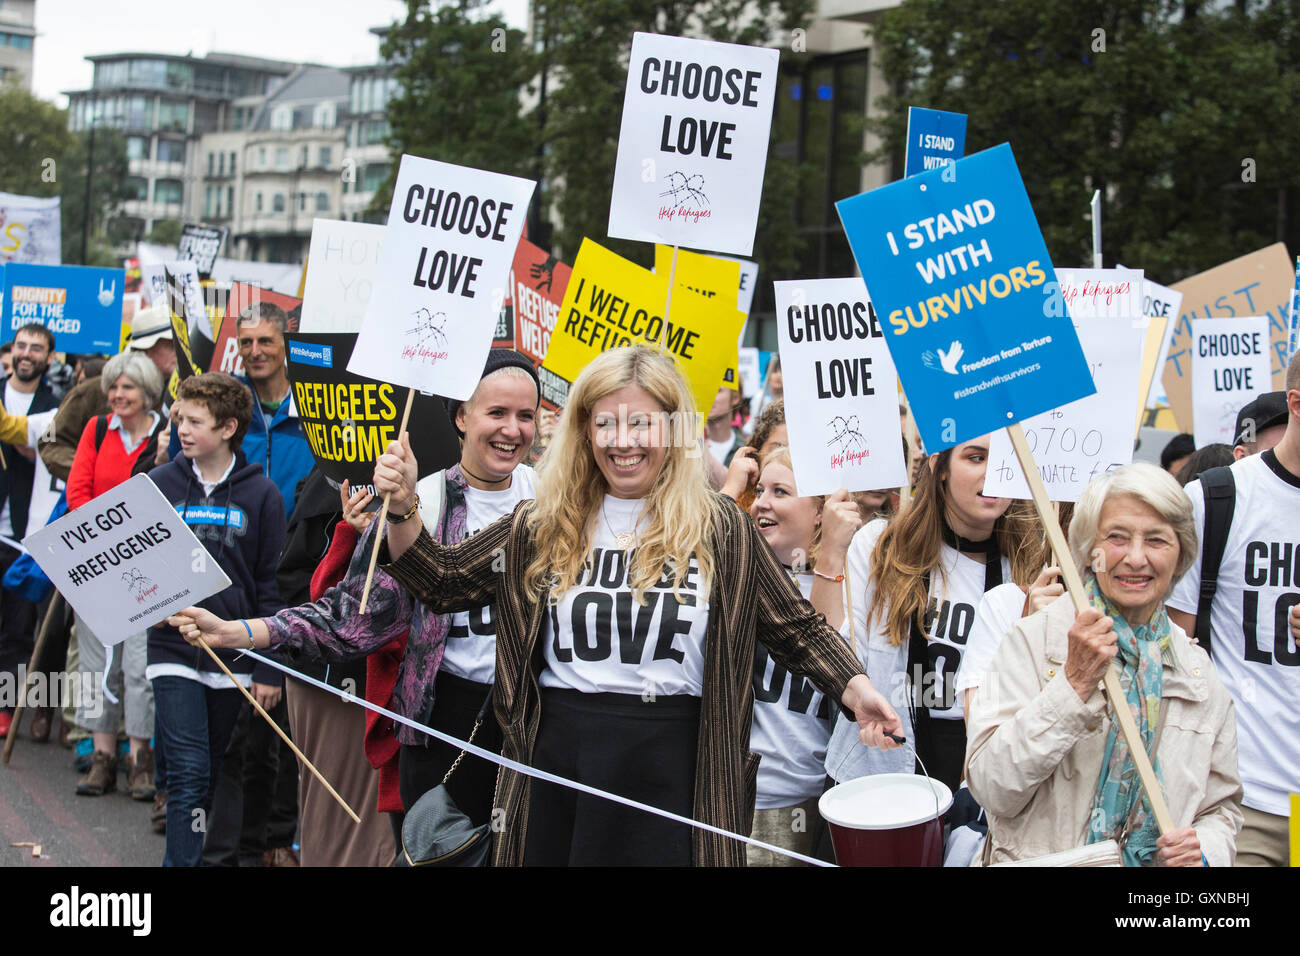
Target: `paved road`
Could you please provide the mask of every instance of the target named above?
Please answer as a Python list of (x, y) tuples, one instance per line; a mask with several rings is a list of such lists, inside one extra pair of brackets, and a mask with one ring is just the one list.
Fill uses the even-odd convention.
[[(73, 752), (57, 744), (57, 721), (49, 743), (35, 744), (26, 734), (30, 716), (23, 716), (23, 736), (16, 742), (9, 765), (0, 767), (0, 866), (160, 867), (164, 849), (164, 837), (153, 832), (149, 821), (151, 804), (133, 801), (121, 790), (98, 797), (77, 796), (74, 789), (78, 776), (73, 769)], [(15, 842), (41, 843), (41, 858), (33, 858), (31, 847), (12, 847)], [(118, 787), (125, 787), (125, 776), (119, 772)]]

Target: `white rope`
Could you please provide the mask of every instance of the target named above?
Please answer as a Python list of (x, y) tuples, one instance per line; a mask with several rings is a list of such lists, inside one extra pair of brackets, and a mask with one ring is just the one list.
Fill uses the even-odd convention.
[(835, 865), (692, 819), (525, 765), (424, 725), (304, 674), (249, 649), (241, 649), (243, 654), (305, 682), (395, 721), (495, 764), (528, 776), (614, 802), (683, 824), (729, 838), (815, 866), (830, 867)]

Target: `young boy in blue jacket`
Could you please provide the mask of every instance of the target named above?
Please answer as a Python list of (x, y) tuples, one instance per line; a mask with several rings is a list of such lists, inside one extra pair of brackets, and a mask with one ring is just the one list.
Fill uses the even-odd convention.
[[(150, 477), (202, 543), (206, 553), (195, 554), (195, 560), (215, 560), (232, 581), (231, 586), (199, 604), (224, 618), (233, 619), (274, 615), (282, 606), (274, 576), (286, 534), (285, 510), (279, 490), (257, 465), (248, 463), (240, 446), (253, 414), (251, 393), (243, 384), (225, 373), (207, 373), (182, 381), (170, 418), (182, 448), (172, 461), (151, 471)], [(147, 675), (154, 689), (157, 739), (165, 756), (164, 780), (167, 822), (164, 866), (199, 866), (218, 768), (245, 698), (202, 649), (188, 644), (173, 627), (165, 623), (149, 629)], [(261, 696), (283, 684), (280, 673), (233, 651), (217, 651), (238, 680)]]

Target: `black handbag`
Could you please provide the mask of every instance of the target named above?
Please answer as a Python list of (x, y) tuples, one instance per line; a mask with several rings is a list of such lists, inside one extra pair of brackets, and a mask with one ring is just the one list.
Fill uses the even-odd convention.
[[(402, 827), (402, 852), (397, 862), (397, 866), (472, 867), (488, 865), (491, 846), (491, 829), (489, 824), (475, 826), (458, 807), (445, 786), (467, 753), (463, 748), (439, 785), (422, 795), (406, 813)], [(477, 716), (467, 742), (472, 743), (489, 710), (491, 699), (490, 691)]]

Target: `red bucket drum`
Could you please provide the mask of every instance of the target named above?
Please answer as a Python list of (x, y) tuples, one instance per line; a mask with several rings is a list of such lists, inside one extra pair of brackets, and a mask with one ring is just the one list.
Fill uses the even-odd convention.
[(942, 865), (944, 815), (952, 802), (952, 792), (942, 782), (915, 774), (893, 773), (869, 775), (837, 785), (823, 794), (819, 801), (819, 811), (829, 826), (837, 864), (843, 866), (937, 867)]

